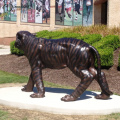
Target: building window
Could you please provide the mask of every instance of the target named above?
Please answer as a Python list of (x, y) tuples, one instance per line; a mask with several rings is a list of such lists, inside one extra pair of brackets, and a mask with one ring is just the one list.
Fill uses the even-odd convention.
[(92, 18), (93, 14), (92, 16), (93, 11), (92, 13), (93, 9), (93, 0), (57, 0), (55, 1), (56, 3), (56, 8), (55, 12), (56, 10), (55, 21), (56, 25), (62, 25), (75, 26), (80, 25), (87, 26), (92, 24), (92, 20), (93, 16)]
[(21, 22), (34, 23), (42, 23), (49, 24), (50, 22), (50, 0), (21, 0)]
[(17, 1), (15, 0), (0, 0), (0, 20), (9, 21), (16, 21), (17, 17), (17, 13), (16, 8)]

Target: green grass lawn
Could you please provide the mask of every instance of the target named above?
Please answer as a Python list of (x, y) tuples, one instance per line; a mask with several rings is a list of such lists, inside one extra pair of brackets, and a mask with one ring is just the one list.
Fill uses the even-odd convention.
[[(0, 120), (8, 120), (8, 112), (0, 110)], [(9, 120), (10, 120), (10, 119), (9, 118)]]
[(0, 71), (0, 84), (9, 83), (26, 83), (28, 79), (28, 77), (24, 76), (20, 76), (15, 74), (9, 73), (2, 71)]
[[(2, 71), (0, 71), (0, 84), (11, 83), (27, 83), (27, 82), (29, 78), (30, 77), (24, 76), (22, 76), (11, 73), (6, 72)], [(45, 88), (46, 87), (50, 87), (59, 88), (72, 89), (73, 89), (73, 88), (69, 86), (65, 86), (57, 84), (51, 83), (53, 82), (44, 81)]]

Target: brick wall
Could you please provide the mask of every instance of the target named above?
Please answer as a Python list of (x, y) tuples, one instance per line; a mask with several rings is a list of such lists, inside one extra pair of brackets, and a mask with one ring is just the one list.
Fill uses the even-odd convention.
[[(14, 41), (17, 32), (21, 30), (27, 30), (33, 33), (43, 30), (52, 30), (65, 27), (69, 27), (67, 26), (63, 26), (55, 25), (55, 0), (51, 0), (50, 5), (51, 6), (50, 11), (50, 24), (44, 24), (28, 23), (23, 23), (19, 20), (21, 20), (20, 16), (21, 12), (20, 8), (17, 8), (17, 22), (7, 21), (0, 21), (0, 44), (9, 44), (13, 39)], [(108, 0), (108, 10), (107, 23), (109, 27), (118, 26), (120, 26), (120, 0)], [(93, 24), (100, 24), (101, 22), (101, 4), (97, 5), (94, 5), (93, 16), (94, 16), (93, 19)], [(21, 6), (21, 0), (17, 0), (17, 6)]]
[(120, 25), (120, 0), (108, 0), (108, 7), (109, 5), (108, 10), (108, 26), (111, 27), (117, 26), (118, 28)]

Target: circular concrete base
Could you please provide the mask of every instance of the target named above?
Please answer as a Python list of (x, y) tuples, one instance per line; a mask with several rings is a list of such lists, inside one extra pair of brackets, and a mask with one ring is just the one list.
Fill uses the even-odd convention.
[[(113, 113), (120, 112), (120, 103), (119, 105), (120, 100), (120, 96), (114, 95), (112, 95), (110, 99), (106, 100), (98, 100), (93, 97), (97, 94), (101, 94), (98, 92), (88, 91), (84, 92), (80, 98), (76, 101), (70, 102), (64, 102), (60, 100), (65, 94), (70, 94), (73, 90), (62, 89), (58, 88), (46, 88), (45, 98), (31, 98), (30, 95), (34, 92), (23, 92), (21, 91), (21, 87), (7, 87), (5, 88), (0, 88), (0, 104), (6, 105), (14, 107), (17, 107), (22, 109), (37, 110), (41, 111), (46, 112), (57, 114), (76, 115), (102, 115), (109, 114)], [(33, 91), (37, 91), (35, 87)]]

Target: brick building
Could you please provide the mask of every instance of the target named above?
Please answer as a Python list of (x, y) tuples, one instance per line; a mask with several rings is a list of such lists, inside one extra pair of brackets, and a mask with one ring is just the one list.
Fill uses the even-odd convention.
[[(113, 26), (119, 27), (120, 25), (120, 19), (119, 21), (120, 15), (120, 0), (1, 0), (0, 3), (0, 44), (9, 44), (11, 40), (15, 40), (15, 36), (17, 32), (21, 30), (25, 30), (29, 31), (33, 33), (43, 30), (52, 30), (65, 27), (72, 26), (81, 25), (86, 26), (98, 24), (105, 24), (109, 27), (115, 27)], [(72, 7), (69, 10), (68, 7)]]

